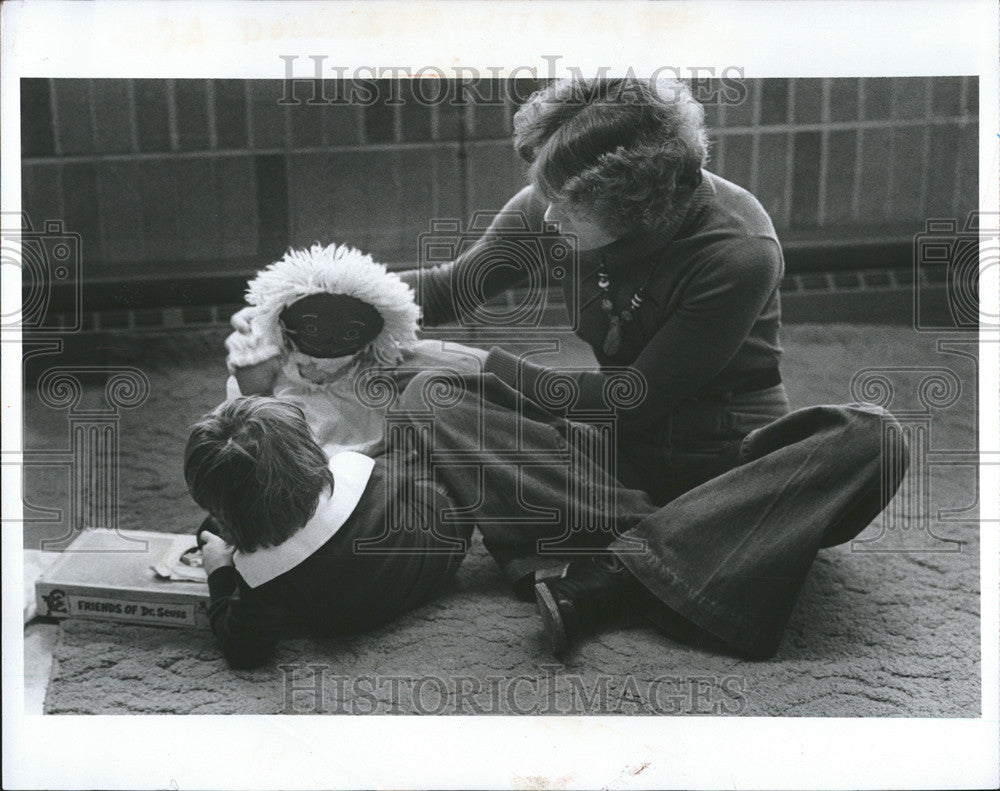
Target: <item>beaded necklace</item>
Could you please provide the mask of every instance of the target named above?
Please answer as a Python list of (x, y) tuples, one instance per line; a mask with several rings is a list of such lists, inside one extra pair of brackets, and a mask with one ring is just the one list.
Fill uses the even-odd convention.
[[(633, 295), (628, 306), (616, 314), (610, 274), (606, 271), (599, 271), (597, 283), (601, 293), (601, 308), (608, 318), (608, 330), (602, 346), (604, 353), (610, 357), (617, 354), (621, 345), (622, 327), (633, 322), (639, 309), (647, 298), (647, 289), (653, 278), (664, 262), (662, 261), (651, 269), (642, 285)], [(676, 236), (685, 219), (690, 212), (693, 197), (697, 189), (704, 181), (703, 173), (699, 169), (695, 182), (689, 187), (690, 193), (682, 200), (678, 200), (678, 208), (657, 231), (658, 235), (671, 240)]]
[(601, 309), (607, 315), (609, 324), (607, 333), (602, 346), (604, 353), (610, 357), (616, 355), (620, 349), (622, 325), (634, 322), (636, 313), (644, 302), (646, 289), (651, 278), (652, 272), (640, 289), (634, 293), (627, 307), (616, 314), (611, 284), (610, 274), (599, 270), (597, 284), (601, 292)]

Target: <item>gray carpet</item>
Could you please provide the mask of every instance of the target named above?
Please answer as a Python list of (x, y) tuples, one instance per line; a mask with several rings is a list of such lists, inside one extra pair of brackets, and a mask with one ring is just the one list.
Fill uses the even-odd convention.
[[(928, 538), (915, 518), (894, 524), (889, 534), (863, 547), (823, 550), (805, 587), (777, 657), (765, 662), (747, 662), (677, 643), (643, 626), (622, 628), (587, 641), (560, 666), (546, 653), (534, 607), (512, 599), (482, 546), (477, 543), (449, 594), (381, 630), (349, 639), (283, 642), (274, 664), (250, 673), (229, 671), (208, 633), (94, 622), (65, 623), (61, 627), (45, 708), (47, 713), (334, 713), (729, 714), (746, 715), (978, 717), (980, 709), (979, 545), (975, 511), (934, 530), (959, 552), (905, 552), (947, 546)], [(219, 400), (222, 374), (216, 336), (187, 342), (183, 352), (153, 345), (135, 349), (153, 385), (149, 402), (122, 419), (122, 526), (173, 531), (192, 529), (199, 514), (184, 492), (179, 460), (187, 423)], [(932, 448), (965, 450), (975, 445), (974, 362), (935, 351), (934, 340), (902, 328), (796, 326), (785, 329), (786, 373), (793, 406), (850, 400), (848, 384), (855, 371), (869, 366), (951, 367), (965, 385), (958, 402), (933, 414)], [(931, 478), (931, 514), (976, 503), (976, 470), (954, 467)], [(32, 404), (28, 397), (26, 446), (54, 446), (65, 440), (65, 415)], [(58, 476), (40, 469), (25, 480), (29, 501), (44, 506), (60, 496)], [(861, 538), (879, 536), (877, 522)], [(47, 534), (60, 535), (61, 525), (51, 525)], [(204, 343), (206, 354), (193, 354)]]

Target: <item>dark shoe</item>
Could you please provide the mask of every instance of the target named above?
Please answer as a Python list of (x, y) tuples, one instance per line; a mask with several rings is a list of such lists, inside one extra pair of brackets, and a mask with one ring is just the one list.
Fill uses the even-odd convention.
[(534, 588), (536, 601), (552, 651), (557, 656), (563, 655), (576, 639), (618, 619), (629, 609), (630, 596), (638, 584), (634, 578), (613, 554), (572, 561), (554, 574), (544, 576), (540, 573)]

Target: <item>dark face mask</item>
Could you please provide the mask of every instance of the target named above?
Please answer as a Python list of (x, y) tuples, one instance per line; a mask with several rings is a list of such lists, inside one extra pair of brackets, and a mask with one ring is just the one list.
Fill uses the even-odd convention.
[(354, 354), (378, 336), (384, 325), (382, 317), (374, 307), (356, 298), (340, 294), (318, 293), (303, 298), (286, 307), (279, 316), (279, 320), (286, 334), (298, 351), (312, 357), (330, 359)]

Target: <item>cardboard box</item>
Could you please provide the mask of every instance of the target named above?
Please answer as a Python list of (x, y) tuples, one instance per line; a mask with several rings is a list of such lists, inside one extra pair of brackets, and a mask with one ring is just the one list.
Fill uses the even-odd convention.
[[(196, 544), (194, 535), (178, 535), (141, 531), (91, 529), (82, 532), (40, 576), (35, 585), (37, 615), (58, 618), (85, 618), (185, 628), (208, 628), (207, 606), (210, 600), (204, 573), (190, 566), (182, 572), (176, 565), (181, 555)], [(178, 574), (170, 575), (171, 568), (177, 568)], [(181, 574), (195, 579), (180, 578)], [(176, 578), (165, 579), (165, 574)]]

